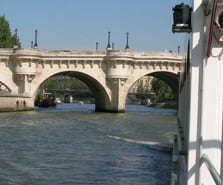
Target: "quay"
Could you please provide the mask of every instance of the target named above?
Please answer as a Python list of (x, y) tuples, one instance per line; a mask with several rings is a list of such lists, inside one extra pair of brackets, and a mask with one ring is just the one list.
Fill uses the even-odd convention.
[(30, 97), (26, 96), (19, 95), (7, 94), (1, 94), (0, 92), (0, 102), (1, 112), (5, 112), (22, 111), (29, 111), (34, 109), (32, 100), (31, 102), (30, 100)]

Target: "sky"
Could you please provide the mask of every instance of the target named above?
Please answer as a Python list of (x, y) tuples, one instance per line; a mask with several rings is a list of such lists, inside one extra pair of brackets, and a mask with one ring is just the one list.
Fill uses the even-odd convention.
[(9, 22), (12, 33), (17, 28), (19, 37), (23, 48), (31, 48), (31, 42), (35, 37), (35, 29), (38, 29), (38, 47), (41, 49), (47, 49), (52, 50), (56, 49), (95, 50), (97, 41), (99, 50), (103, 50), (107, 47), (108, 32), (111, 31), (111, 43), (114, 43), (114, 48), (118, 50), (124, 50), (126, 43), (126, 33), (129, 32), (129, 46), (132, 51), (170, 51), (177, 52), (179, 45), (181, 52), (186, 51), (187, 44), (187, 40), (190, 34), (186, 33), (172, 33), (173, 15), (172, 8), (176, 5), (182, 3), (187, 4), (191, 6), (193, 0), (104, 0), (1, 0), (0, 5), (0, 16), (4, 15)]

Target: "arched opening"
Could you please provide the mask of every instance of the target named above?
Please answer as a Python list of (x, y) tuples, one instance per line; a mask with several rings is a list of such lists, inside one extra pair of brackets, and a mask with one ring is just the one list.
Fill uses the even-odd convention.
[(37, 91), (36, 96), (38, 95), (38, 92), (43, 93), (41, 92), (53, 93), (55, 98), (60, 98), (60, 100), (66, 103), (91, 103), (95, 104), (95, 111), (101, 111), (105, 110), (107, 105), (110, 101), (105, 90), (102, 86), (97, 80), (90, 76), (86, 74), (79, 72), (69, 71), (65, 71), (67, 72), (63, 72), (55, 74), (49, 77), (42, 82)]
[(148, 74), (159, 79), (163, 81), (168, 85), (169, 85), (173, 92), (176, 98), (178, 97), (179, 85), (179, 76), (173, 73), (167, 72), (155, 72), (150, 74)]
[(178, 75), (168, 72), (154, 72), (146, 75), (142, 77), (136, 81), (134, 83), (130, 88), (126, 99), (126, 104), (142, 104), (144, 105), (160, 103), (166, 103), (165, 105), (170, 107), (177, 108), (178, 102), (178, 94), (179, 84)]

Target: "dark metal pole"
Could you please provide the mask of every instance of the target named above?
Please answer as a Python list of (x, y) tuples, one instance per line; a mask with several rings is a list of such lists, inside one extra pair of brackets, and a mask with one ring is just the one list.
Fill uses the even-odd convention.
[(110, 49), (111, 48), (110, 41), (110, 32), (108, 32), (108, 40), (107, 49)]
[(17, 36), (18, 30), (16, 27), (15, 32), (15, 37), (17, 40)]
[(129, 37), (129, 33), (127, 31), (126, 36), (127, 38), (126, 45), (125, 49), (129, 49), (129, 45), (128, 41)]
[(114, 50), (114, 43), (112, 43), (112, 50)]
[(18, 29), (16, 27), (15, 32), (15, 39), (14, 37), (15, 41), (14, 39), (14, 45), (17, 45), (17, 39), (18, 41), (17, 37)]
[(98, 44), (100, 43), (96, 42), (96, 50), (98, 50)]
[(35, 40), (34, 47), (38, 47), (37, 40), (37, 30), (35, 30)]

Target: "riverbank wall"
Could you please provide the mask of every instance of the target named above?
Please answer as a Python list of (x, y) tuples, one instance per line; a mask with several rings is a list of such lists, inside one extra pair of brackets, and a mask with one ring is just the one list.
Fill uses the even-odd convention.
[(29, 97), (25, 96), (13, 95), (1, 95), (0, 98), (0, 112), (5, 112), (22, 111), (29, 111), (34, 109), (34, 104), (33, 100)]

